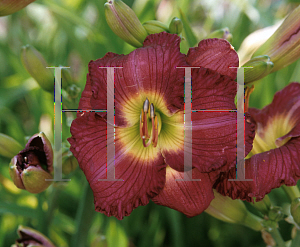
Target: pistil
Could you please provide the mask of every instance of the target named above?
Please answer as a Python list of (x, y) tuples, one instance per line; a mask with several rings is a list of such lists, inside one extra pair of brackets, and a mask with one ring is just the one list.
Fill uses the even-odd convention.
[(148, 118), (147, 114), (149, 110), (149, 101), (147, 97), (144, 103), (143, 108), (141, 112), (140, 119), (140, 135), (143, 142), (143, 146), (146, 147), (147, 147), (152, 143), (155, 148), (157, 146), (158, 136), (158, 121), (157, 117), (155, 113), (154, 105), (151, 103), (150, 107), (150, 111), (149, 113), (151, 120), (152, 126), (151, 137), (148, 132), (148, 128), (147, 124)]

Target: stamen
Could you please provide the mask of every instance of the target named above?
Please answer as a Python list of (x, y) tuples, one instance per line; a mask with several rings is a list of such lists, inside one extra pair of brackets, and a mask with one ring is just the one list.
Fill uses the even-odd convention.
[[(149, 109), (149, 105), (150, 103), (147, 97), (145, 101), (144, 100), (143, 108), (141, 112), (140, 119), (140, 135), (142, 139), (144, 148), (145, 147), (147, 147), (152, 143), (155, 148), (157, 146), (158, 136), (158, 119), (156, 115), (155, 114), (155, 109), (153, 104), (151, 102), (150, 108), (150, 112)], [(147, 122), (147, 114), (149, 110), (149, 115), (151, 119), (152, 125), (151, 137), (150, 135), (149, 137)], [(147, 140), (148, 138), (148, 142)]]
[(145, 113), (147, 113), (149, 108), (149, 103), (150, 103), (147, 97), (145, 101), (144, 100), (143, 109)]
[(153, 103), (151, 103), (150, 108), (150, 118), (154, 118), (155, 114), (154, 106)]

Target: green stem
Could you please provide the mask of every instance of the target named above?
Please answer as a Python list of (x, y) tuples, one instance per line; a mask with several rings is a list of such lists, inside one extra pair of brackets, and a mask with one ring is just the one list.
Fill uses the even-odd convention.
[(85, 181), (83, 191), (77, 211), (76, 216), (75, 226), (76, 231), (72, 237), (70, 246), (87, 246), (87, 239), (91, 224), (92, 224), (94, 217), (95, 213), (93, 193), (87, 181)]
[(296, 236), (292, 241), (291, 247), (299, 247), (300, 245), (300, 231), (298, 230), (297, 229)]
[(48, 235), (48, 225), (45, 220), (45, 213), (43, 209), (43, 205), (45, 197), (45, 196), (44, 192), (38, 194), (38, 228), (39, 232), (40, 232), (45, 235)]
[(296, 198), (300, 197), (300, 192), (296, 184), (296, 186), (289, 186), (283, 185), (281, 186), (285, 192), (288, 196), (291, 201), (292, 201)]
[(259, 217), (249, 212), (248, 212), (246, 217), (243, 223), (243, 225), (248, 227), (254, 230), (255, 231), (261, 231), (263, 228), (262, 222), (262, 218)]
[(270, 233), (272, 236), (277, 245), (275, 246), (278, 247), (286, 247), (285, 243), (279, 231), (278, 232), (278, 228), (273, 228), (270, 232)]

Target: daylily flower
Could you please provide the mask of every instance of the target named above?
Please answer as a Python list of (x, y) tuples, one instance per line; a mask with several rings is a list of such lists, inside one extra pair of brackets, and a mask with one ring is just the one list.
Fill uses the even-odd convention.
[[(70, 149), (78, 161), (87, 178), (94, 193), (96, 211), (121, 219), (131, 213), (133, 209), (141, 205), (146, 205), (151, 198), (155, 203), (170, 207), (192, 217), (204, 211), (214, 197), (212, 187), (220, 172), (225, 172), (236, 165), (236, 113), (228, 111), (236, 109), (234, 102), (237, 86), (235, 81), (237, 70), (228, 67), (238, 67), (238, 56), (227, 40), (219, 39), (202, 40), (196, 48), (191, 48), (187, 56), (179, 51), (180, 36), (164, 33), (148, 35), (142, 46), (127, 55), (107, 53), (103, 58), (90, 62), (86, 85), (79, 104), (79, 110), (96, 110), (107, 109), (107, 71), (98, 67), (124, 67), (115, 71), (115, 157), (115, 177), (123, 181), (98, 181), (106, 178), (107, 151), (106, 146), (106, 112), (79, 112), (71, 127)], [(202, 111), (192, 112), (192, 139), (193, 177), (202, 181), (176, 181), (184, 177), (184, 69), (176, 67), (201, 66), (201, 68), (192, 69), (192, 110), (211, 110), (207, 112)], [(247, 136), (246, 151), (250, 152), (252, 141), (251, 124), (246, 122)]]
[(253, 148), (245, 162), (245, 177), (249, 179), (253, 179), (253, 182), (229, 182), (226, 178), (235, 178), (235, 172), (233, 168), (229, 173), (222, 175), (216, 186), (217, 190), (223, 195), (227, 195), (234, 199), (241, 199), (249, 201), (253, 201), (254, 196), (258, 202), (260, 200), (273, 189), (279, 187), (284, 184), (288, 186), (292, 186), (296, 184), (300, 177), (300, 92), (300, 84), (295, 82), (290, 84), (282, 90), (276, 93), (272, 103), (261, 110), (250, 108), (249, 111), (253, 121), (256, 125), (256, 134), (253, 143)]

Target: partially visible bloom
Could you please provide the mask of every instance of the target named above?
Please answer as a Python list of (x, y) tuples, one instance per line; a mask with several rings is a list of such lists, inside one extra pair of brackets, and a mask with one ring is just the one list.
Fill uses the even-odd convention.
[[(197, 48), (191, 48), (187, 55), (180, 53), (180, 37), (163, 32), (149, 35), (141, 48), (135, 50), (127, 55), (119, 55), (108, 52), (103, 58), (90, 62), (86, 85), (78, 107), (83, 110), (99, 109), (107, 109), (107, 71), (98, 67), (124, 67), (115, 71), (115, 91), (114, 95), (115, 107), (115, 177), (124, 181), (98, 181), (106, 178), (107, 146), (106, 132), (106, 112), (80, 112), (72, 123), (71, 130), (72, 137), (68, 139), (72, 151), (91, 186), (94, 193), (96, 211), (121, 219), (131, 213), (133, 209), (141, 205), (146, 205), (151, 198), (155, 203), (173, 208), (191, 217), (201, 213), (207, 208), (214, 196), (212, 187), (221, 172), (227, 171), (236, 165), (236, 112), (229, 112), (236, 109), (234, 102), (237, 88), (236, 78), (237, 70), (227, 67), (238, 67), (238, 57), (230, 43), (222, 39), (209, 39), (201, 41)], [(184, 69), (176, 67), (201, 67), (192, 70), (192, 91), (193, 95), (192, 114), (192, 140), (193, 178), (200, 178), (202, 181), (176, 181), (184, 177)], [(251, 133), (248, 137), (250, 124), (246, 122), (246, 153), (252, 149)]]
[(140, 22), (138, 18), (132, 9), (120, 0), (110, 0), (104, 5), (105, 9), (105, 14), (106, 20), (113, 32), (125, 41), (135, 47), (141, 47), (144, 41), (148, 34), (146, 30)]
[(19, 239), (17, 239), (15, 245), (12, 245), (12, 247), (55, 247), (55, 245), (45, 236), (39, 232), (31, 228), (22, 226), (20, 225), (18, 228), (17, 232), (19, 236)]
[(21, 58), (21, 60), (25, 68), (28, 72), (37, 82), (40, 86), (42, 88), (47, 91), (52, 92), (53, 92), (54, 88), (54, 79), (53, 70), (48, 69), (46, 68), (48, 65), (42, 54), (33, 47), (29, 45), (25, 45), (27, 46), (22, 47)]
[(12, 158), (9, 168), (10, 175), (14, 183), (19, 189), (23, 189), (28, 191), (31, 193), (39, 193), (47, 189), (50, 185), (52, 181), (46, 181), (46, 179), (52, 179), (51, 173), (53, 170), (53, 152), (51, 144), (43, 132), (33, 135), (28, 141), (24, 149), (17, 154), (16, 156)]
[(253, 179), (253, 181), (239, 182), (228, 181), (227, 178), (235, 178), (235, 169), (223, 174), (215, 187), (221, 194), (229, 196), (234, 199), (240, 199), (252, 201), (255, 196), (258, 202), (260, 200), (273, 189), (284, 185), (291, 186), (295, 185), (300, 178), (300, 87), (299, 83), (294, 82), (290, 84), (282, 90), (276, 93), (272, 103), (261, 110), (251, 108), (249, 109), (252, 119), (256, 126), (256, 134), (253, 143), (253, 148), (250, 153), (245, 162), (245, 175), (247, 179)]
[(0, 0), (0, 16), (2, 16), (9, 15), (18, 11), (22, 9), (28, 5), (29, 4), (35, 1), (36, 0)]
[(255, 57), (261, 55), (268, 55), (274, 64), (274, 68), (272, 69), (272, 73), (278, 70), (287, 66), (300, 58), (300, 6), (299, 6), (291, 12), (286, 18), (280, 26), (270, 38), (254, 53), (252, 57)]

